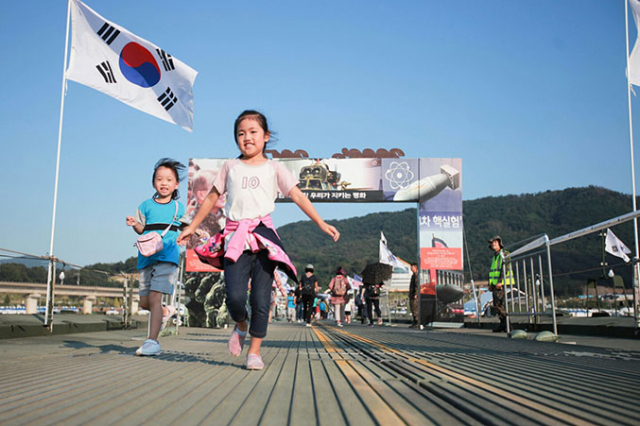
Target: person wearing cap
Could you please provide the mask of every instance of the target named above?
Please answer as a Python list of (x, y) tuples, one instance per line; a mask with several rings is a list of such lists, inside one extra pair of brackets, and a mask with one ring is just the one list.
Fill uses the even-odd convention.
[(308, 327), (311, 327), (312, 309), (315, 298), (318, 291), (318, 283), (317, 279), (313, 273), (314, 271), (314, 267), (311, 263), (305, 266), (305, 274), (301, 277), (300, 281), (302, 284), (302, 294), (303, 312), (304, 318)]
[(495, 236), (488, 240), (489, 248), (494, 251), (489, 276), (489, 290), (492, 291), (493, 301), (493, 305), (498, 315), (500, 322), (498, 326), (492, 331), (497, 332), (507, 332), (506, 321), (505, 299), (504, 285), (513, 285), (513, 277), (510, 268), (507, 268), (507, 278), (505, 283), (503, 271), (503, 258), (508, 252), (505, 251), (500, 236)]

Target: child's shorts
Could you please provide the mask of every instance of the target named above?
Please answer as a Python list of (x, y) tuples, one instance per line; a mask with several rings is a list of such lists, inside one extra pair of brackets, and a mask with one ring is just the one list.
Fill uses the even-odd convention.
[(153, 291), (166, 294), (172, 294), (173, 292), (174, 284), (177, 278), (178, 267), (174, 263), (166, 262), (158, 262), (143, 269), (139, 270), (139, 296), (143, 297), (149, 295), (150, 291)]

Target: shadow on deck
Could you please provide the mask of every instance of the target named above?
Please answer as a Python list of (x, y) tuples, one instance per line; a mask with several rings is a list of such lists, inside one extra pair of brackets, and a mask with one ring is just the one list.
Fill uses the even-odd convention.
[(632, 340), (617, 349), (509, 339), (480, 331), (426, 331), (396, 327), (366, 327), (352, 324), (339, 329), (327, 323), (308, 328), (295, 324), (272, 323), (262, 353), (266, 366), (262, 372), (244, 370), (244, 356), (233, 358), (225, 351), (229, 330), (181, 328), (179, 335), (160, 339), (164, 352), (158, 357), (139, 358), (133, 354), (144, 338), (144, 330), (114, 331), (4, 340), (0, 346), (1, 381), (0, 398), (0, 423), (5, 424), (132, 424), (136, 423), (173, 424), (349, 424), (558, 424), (636, 424), (640, 415), (640, 343)]

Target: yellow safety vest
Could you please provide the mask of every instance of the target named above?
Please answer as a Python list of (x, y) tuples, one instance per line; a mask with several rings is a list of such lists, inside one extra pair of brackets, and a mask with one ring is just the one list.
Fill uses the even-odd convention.
[[(489, 286), (493, 286), (497, 285), (500, 281), (500, 277), (502, 273), (502, 259), (501, 252), (498, 252), (493, 258), (489, 275)], [(506, 279), (503, 285), (514, 285), (514, 280), (513, 273), (511, 269), (510, 265), (507, 265)]]

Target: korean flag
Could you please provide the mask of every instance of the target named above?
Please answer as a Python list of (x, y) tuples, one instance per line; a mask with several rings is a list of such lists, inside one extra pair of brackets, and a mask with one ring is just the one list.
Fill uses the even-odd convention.
[(107, 20), (78, 0), (71, 0), (72, 18), (72, 43), (69, 67), (66, 72), (66, 78), (95, 89), (113, 97), (128, 105), (159, 118), (178, 125), (189, 131), (193, 130), (193, 85), (197, 72), (179, 60), (148, 41), (140, 38), (121, 27)]

